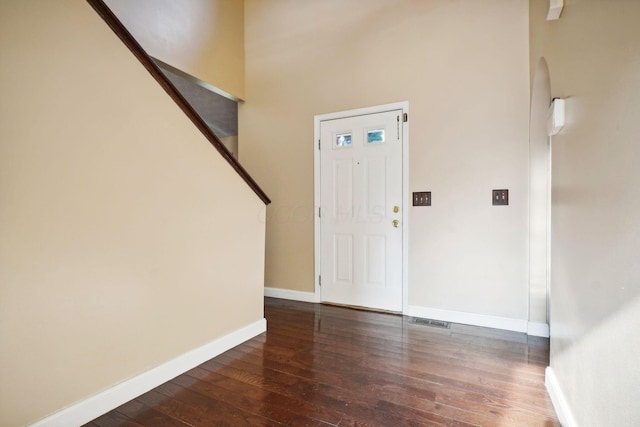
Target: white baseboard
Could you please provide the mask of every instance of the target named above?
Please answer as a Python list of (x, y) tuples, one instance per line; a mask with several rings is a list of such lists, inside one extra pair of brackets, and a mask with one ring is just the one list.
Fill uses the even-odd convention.
[(264, 293), (265, 297), (269, 297), (285, 299), (306, 302), (319, 303), (319, 299), (314, 292), (308, 292), (292, 290), (284, 289), (280, 288), (264, 287)]
[(577, 424), (563, 392), (562, 391), (552, 368), (550, 366), (545, 369), (545, 385), (550, 397), (559, 420), (563, 427), (577, 427)]
[(53, 414), (31, 425), (31, 427), (57, 427), (80, 426), (109, 411), (139, 396), (171, 379), (236, 346), (266, 331), (266, 319), (262, 319), (256, 322), (188, 352), (152, 369), (101, 392)]
[(478, 314), (463, 312), (416, 306), (408, 306), (403, 313), (408, 316), (438, 320), (477, 326), (486, 327), (519, 332), (527, 332), (527, 321), (525, 320)]
[(533, 322), (528, 322), (527, 329), (527, 334), (533, 336), (548, 338), (550, 337), (549, 325), (547, 323)]

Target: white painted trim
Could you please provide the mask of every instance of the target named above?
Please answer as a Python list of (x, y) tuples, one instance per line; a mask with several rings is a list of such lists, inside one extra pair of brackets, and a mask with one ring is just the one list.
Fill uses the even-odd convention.
[(438, 320), (477, 326), (520, 332), (527, 332), (527, 321), (525, 320), (502, 317), (454, 311), (432, 308), (416, 306), (408, 306), (403, 313), (408, 316)]
[(321, 241), (320, 237), (321, 233), (321, 223), (319, 214), (321, 195), (321, 182), (320, 169), (321, 165), (320, 160), (320, 150), (319, 146), (320, 140), (320, 128), (321, 116), (314, 116), (314, 138), (313, 142), (314, 146), (313, 150), (314, 154), (314, 288), (316, 298), (321, 302), (321, 292), (319, 278), (321, 271), (321, 254), (320, 247)]
[(541, 337), (548, 338), (550, 337), (549, 330), (549, 326), (547, 323), (535, 322), (528, 322), (527, 329), (527, 334), (531, 336), (536, 336)]
[(548, 161), (547, 194), (547, 274), (546, 278), (547, 284), (547, 294), (546, 305), (547, 311), (546, 320), (549, 325), (551, 322), (551, 268), (552, 266), (551, 261), (552, 245), (551, 247), (552, 215), (552, 152), (553, 154), (552, 145), (552, 138), (548, 136)]
[(409, 121), (403, 123), (403, 158), (402, 162), (403, 178), (403, 204), (402, 217), (403, 225), (402, 229), (403, 233), (403, 249), (402, 281), (403, 291), (403, 308), (409, 305), (408, 297), (409, 293), (409, 241), (410, 217), (409, 212), (412, 200), (410, 192), (409, 166), (410, 162), (409, 151), (409, 143), (410, 139), (409, 130), (409, 122), (411, 119), (409, 112), (409, 102), (403, 102), (403, 113), (408, 115)]
[[(320, 151), (317, 146), (320, 139), (320, 125), (322, 121), (398, 110), (402, 110), (403, 114), (409, 114), (409, 101), (403, 101), (394, 103), (318, 115), (314, 116), (314, 213), (314, 277), (316, 302), (322, 302), (320, 285), (318, 279), (321, 271), (320, 252), (320, 219), (318, 215), (318, 210), (320, 206)], [(409, 284), (408, 280), (409, 264), (408, 240), (409, 234), (409, 209), (411, 199), (409, 189), (409, 123), (403, 121), (403, 149), (402, 170), (403, 176), (402, 201), (403, 225), (402, 229), (403, 237), (403, 246), (402, 250), (403, 260), (402, 266), (403, 308), (408, 306), (408, 290)]]
[(572, 412), (564, 394), (558, 382), (552, 367), (548, 366), (545, 371), (545, 385), (550, 397), (559, 420), (563, 427), (578, 427)]
[(264, 287), (264, 297), (270, 297), (291, 300), (306, 302), (316, 303), (320, 302), (318, 297), (316, 293), (312, 292), (308, 292), (285, 289), (280, 288)]
[(31, 427), (62, 427), (82, 425), (107, 412), (139, 396), (171, 379), (236, 346), (266, 331), (266, 319), (263, 318), (251, 324), (186, 353), (141, 374), (118, 384), (88, 398), (59, 411), (31, 425)]

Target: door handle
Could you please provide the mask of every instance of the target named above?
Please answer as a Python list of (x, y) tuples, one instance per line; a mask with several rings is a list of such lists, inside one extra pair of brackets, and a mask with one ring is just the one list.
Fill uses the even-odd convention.
[(397, 228), (398, 227), (400, 223), (399, 220), (393, 220), (392, 223), (393, 227)]

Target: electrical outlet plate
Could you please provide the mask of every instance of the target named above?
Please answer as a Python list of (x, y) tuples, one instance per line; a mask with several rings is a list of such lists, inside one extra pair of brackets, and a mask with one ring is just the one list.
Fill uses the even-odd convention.
[(428, 192), (413, 192), (413, 206), (431, 206), (431, 193), (430, 191)]
[(509, 205), (509, 190), (507, 189), (501, 189), (497, 190), (492, 190), (492, 205), (496, 206), (497, 205)]

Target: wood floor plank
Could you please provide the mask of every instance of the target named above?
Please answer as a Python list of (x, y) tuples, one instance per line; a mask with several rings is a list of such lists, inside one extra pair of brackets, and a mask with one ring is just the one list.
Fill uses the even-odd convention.
[[(400, 383), (390, 383), (382, 385), (366, 384), (369, 386), (373, 396), (372, 401), (375, 403), (379, 397), (390, 402), (401, 406), (405, 405), (419, 409), (419, 410), (439, 414), (452, 419), (478, 424), (491, 425), (490, 420), (496, 421), (495, 415), (493, 418), (452, 407), (436, 402), (436, 391), (429, 390), (425, 387), (418, 387), (414, 385), (407, 385), (407, 381), (405, 380)], [(259, 357), (246, 354), (239, 359), (236, 355), (235, 363), (229, 363), (241, 369), (252, 369), (249, 367), (238, 365), (239, 360), (250, 363), (262, 366), (261, 370), (270, 368), (277, 370), (279, 366), (275, 364), (269, 364), (267, 360), (263, 360)], [(337, 382), (331, 379), (323, 380), (318, 376), (314, 376), (315, 380), (324, 386), (318, 386), (316, 391), (318, 392), (326, 387), (332, 387), (326, 384), (336, 384)], [(350, 387), (353, 383), (348, 380), (342, 384), (346, 387)], [(297, 371), (298, 374), (305, 375), (303, 372)], [(333, 396), (337, 393), (329, 391)], [(224, 358), (220, 360), (224, 363)]]
[(85, 425), (87, 427), (93, 427), (97, 426), (102, 427), (141, 427), (145, 425), (141, 423), (132, 420), (116, 411), (112, 411), (94, 420), (90, 423)]
[(233, 407), (216, 400), (207, 398), (199, 394), (171, 383), (165, 383), (152, 391), (138, 398), (148, 405), (156, 407), (160, 411), (174, 418), (182, 420), (189, 425), (198, 426), (267, 426), (274, 427), (286, 425)]
[[(288, 425), (296, 418), (300, 423), (303, 418), (308, 422), (319, 421), (328, 425), (337, 425), (341, 418), (341, 413), (326, 410), (297, 397), (293, 398), (270, 391), (265, 387), (249, 384), (202, 369), (197, 368), (173, 380), (177, 384), (213, 398), (224, 401), (233, 406)], [(304, 418), (299, 415), (304, 413)]]
[[(429, 406), (434, 413), (443, 414), (455, 420), (465, 420), (472, 421), (480, 418), (486, 420), (483, 415), (487, 413), (496, 419), (518, 422), (522, 425), (536, 425), (526, 409), (536, 410), (528, 406), (521, 408), (516, 402), (484, 394), (468, 392), (464, 386), (456, 388), (433, 382), (422, 382), (413, 378), (388, 372), (386, 366), (382, 365), (372, 369), (360, 369), (351, 365), (348, 372), (337, 367), (330, 370), (323, 369), (318, 372), (309, 373), (293, 368), (294, 362), (289, 361), (289, 367), (281, 362), (275, 363), (268, 357), (261, 357), (248, 355), (242, 357), (223, 355), (202, 366), (209, 367), (218, 366), (218, 371), (228, 375), (243, 375), (235, 372), (268, 372), (268, 369), (281, 370), (286, 369), (300, 376), (309, 378), (323, 386), (336, 386), (347, 389), (359, 386), (358, 392), (361, 399), (368, 395), (373, 396), (367, 403), (374, 404), (380, 396), (399, 396), (398, 404), (403, 405), (407, 397), (413, 397), (415, 402), (432, 400), (434, 404)], [(458, 412), (446, 410), (450, 407), (461, 408), (460, 398), (486, 402), (483, 411), (477, 411), (476, 405), (470, 405), (479, 416), (473, 416), (467, 411)], [(321, 366), (330, 366), (316, 359), (315, 363)], [(362, 390), (363, 385), (367, 387), (367, 393)], [(338, 391), (334, 390), (329, 394), (336, 395)], [(421, 410), (425, 410), (426, 406), (422, 405)], [(440, 401), (436, 404), (436, 395)], [(510, 407), (512, 411), (503, 411)], [(254, 368), (248, 363), (255, 363)], [(449, 403), (455, 401), (455, 406)]]
[[(544, 370), (540, 368), (539, 373), (521, 369), (522, 363), (491, 363), (489, 357), (475, 357), (473, 361), (467, 361), (466, 358), (444, 357), (440, 354), (412, 348), (412, 360), (427, 367), (431, 363), (436, 363), (443, 368), (455, 366), (458, 371), (470, 372), (472, 374), (484, 375), (499, 381), (512, 382), (530, 387), (543, 389), (540, 380), (543, 376)], [(323, 342), (320, 337), (316, 342), (327, 343), (323, 346), (316, 346), (316, 351), (339, 354), (345, 357), (361, 357), (376, 356), (391, 360), (404, 359), (404, 354), (399, 349), (388, 346), (376, 346), (360, 344), (356, 349), (343, 346), (337, 342), (329, 343)], [(271, 336), (272, 341), (278, 339), (279, 335), (276, 333)], [(286, 335), (280, 335), (281, 340), (287, 340)]]
[(170, 427), (184, 427), (189, 425), (178, 419), (172, 417), (146, 405), (138, 399), (134, 399), (117, 408), (114, 412), (121, 414), (143, 425), (156, 425)]
[[(453, 372), (445, 371), (443, 376), (429, 372), (422, 373), (421, 371), (413, 369), (405, 363), (397, 364), (393, 361), (382, 357), (376, 365), (375, 358), (371, 355), (366, 362), (356, 363), (354, 357), (349, 365), (349, 373), (359, 373), (355, 381), (372, 383), (376, 381), (386, 380), (390, 383), (419, 379), (425, 380), (441, 387), (447, 386), (465, 391), (470, 389), (476, 392), (492, 396), (496, 399), (509, 399), (519, 395), (528, 407), (543, 403), (536, 399), (547, 399), (544, 389), (533, 390), (506, 383), (498, 384), (492, 383), (490, 378), (485, 379), (481, 377), (463, 375)], [(342, 365), (338, 365), (331, 371), (333, 375), (324, 380), (328, 382), (350, 381), (349, 376), (345, 376), (340, 370)], [(324, 359), (317, 351), (314, 355), (314, 364), (320, 366), (333, 366), (338, 359)], [(298, 367), (305, 366), (308, 362), (307, 360), (287, 359), (279, 359), (283, 363)], [(368, 379), (367, 376), (370, 370), (379, 371), (373, 379)], [(267, 353), (263, 357), (267, 359), (273, 359)], [(367, 369), (359, 368), (364, 363)], [(424, 388), (430, 384), (423, 384)], [(318, 375), (323, 376), (322, 371)], [(395, 370), (396, 365), (400, 366)]]
[(386, 313), (378, 313), (332, 306), (266, 298), (264, 307), (269, 331), (214, 358), (91, 422), (87, 427), (208, 426), (303, 426), (325, 427), (366, 426), (502, 426), (552, 427), (560, 425), (544, 386), (544, 370), (548, 363), (549, 339), (529, 337), (520, 333), (453, 324), (447, 329), (420, 325), (408, 317)]

